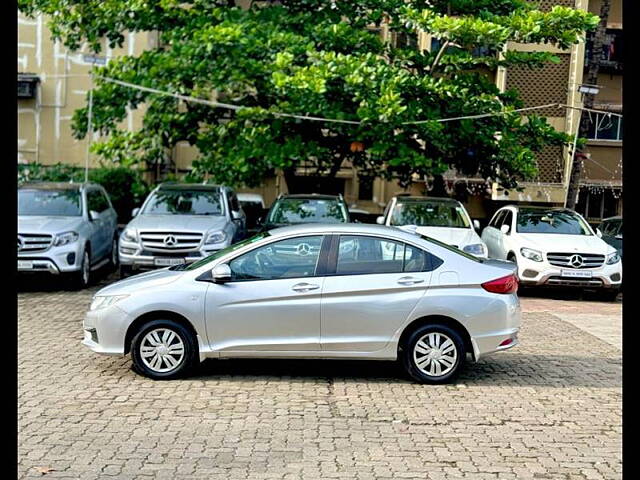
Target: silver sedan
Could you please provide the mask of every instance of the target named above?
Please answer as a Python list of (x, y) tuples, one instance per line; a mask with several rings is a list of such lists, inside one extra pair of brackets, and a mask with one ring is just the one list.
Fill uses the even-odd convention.
[(193, 264), (176, 266), (139, 275), (102, 288), (95, 296), (84, 322), (84, 344), (96, 353), (115, 355), (131, 354), (136, 371), (153, 379), (169, 379), (184, 375), (195, 362), (210, 358), (333, 358), (383, 360), (400, 360), (409, 375), (418, 382), (439, 383), (450, 381), (458, 374), (468, 355), (473, 362), (490, 353), (515, 347), (521, 319), (514, 263), (480, 259), (428, 237), (391, 227), (357, 224), (310, 224), (275, 229), (231, 246)]

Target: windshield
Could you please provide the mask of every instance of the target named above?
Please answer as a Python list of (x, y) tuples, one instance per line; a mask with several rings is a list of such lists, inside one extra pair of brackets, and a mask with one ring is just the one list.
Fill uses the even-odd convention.
[(146, 214), (165, 215), (223, 215), (221, 196), (220, 191), (159, 190), (152, 195), (142, 213)]
[(267, 232), (261, 232), (249, 238), (218, 251), (209, 256), (195, 262), (183, 269), (186, 270), (194, 270), (199, 268), (219, 258), (245, 246), (254, 243), (263, 239), (271, 235)]
[(460, 228), (470, 228), (470, 223), (462, 205), (439, 202), (408, 202), (406, 203), (398, 202), (393, 210), (390, 221), (390, 225), (396, 226), (411, 225), (437, 227)]
[(346, 223), (348, 218), (346, 210), (342, 202), (336, 200), (318, 199), (282, 199), (270, 213), (267, 223), (274, 224), (317, 223)]
[(570, 235), (592, 235), (586, 222), (574, 213), (561, 211), (551, 211), (539, 210), (533, 211), (521, 210), (518, 214), (516, 226), (516, 232), (521, 233), (567, 234)]
[(82, 216), (80, 191), (76, 190), (18, 190), (18, 215), (25, 216)]

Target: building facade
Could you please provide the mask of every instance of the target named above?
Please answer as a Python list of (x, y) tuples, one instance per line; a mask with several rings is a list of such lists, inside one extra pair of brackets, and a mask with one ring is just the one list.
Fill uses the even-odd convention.
[[(71, 131), (71, 119), (74, 111), (86, 104), (91, 83), (89, 74), (92, 60), (85, 49), (72, 53), (58, 42), (52, 42), (44, 18), (29, 19), (18, 13), (18, 68), (19, 74), (18, 163), (65, 164), (98, 166), (98, 160), (89, 156), (87, 144), (100, 138), (96, 132), (91, 139), (75, 140)], [(572, 155), (571, 148), (549, 147), (537, 156), (539, 175), (534, 181), (524, 183), (522, 192), (506, 192), (480, 178), (466, 178), (449, 171), (444, 175), (447, 191), (465, 204), (472, 217), (487, 220), (497, 208), (509, 203), (564, 205)], [(554, 103), (581, 107), (579, 89), (585, 67), (595, 56), (588, 42), (575, 45), (570, 50), (561, 50), (545, 45), (511, 44), (508, 49), (550, 51), (560, 58), (560, 63), (547, 65), (539, 70), (512, 68), (485, 72), (502, 91), (513, 88), (519, 91), (525, 107)], [(622, 152), (622, 119), (591, 113), (593, 120), (577, 209), (592, 221), (620, 213), (622, 206), (621, 162)], [(238, 190), (261, 193), (268, 205), (281, 193), (323, 192), (343, 194), (348, 204), (375, 213), (381, 212), (392, 195), (407, 191), (416, 195), (428, 195), (433, 185), (427, 180), (419, 179), (407, 189), (401, 188), (396, 182), (358, 177), (358, 171), (346, 163), (333, 179), (311, 177), (303, 165), (297, 170), (296, 185), (287, 185), (282, 175), (266, 179), (260, 188)], [(622, 86), (621, 0), (613, 0), (607, 33), (609, 44), (601, 54), (604, 62), (598, 82), (602, 86), (595, 108), (616, 112), (621, 110)], [(158, 44), (157, 35), (150, 33), (128, 33), (123, 48), (111, 49), (105, 44), (104, 55), (96, 61), (103, 63), (118, 55), (135, 55)], [(557, 129), (575, 136), (580, 120), (580, 109), (550, 108), (539, 112)], [(416, 32), (415, 36), (396, 35), (384, 26), (371, 31), (387, 42), (405, 42), (422, 50), (438, 49), (439, 40), (423, 32)], [(185, 142), (177, 144), (164, 171), (180, 174), (188, 171), (198, 152)], [(537, 4), (544, 11), (555, 5), (563, 5), (599, 13), (601, 0), (543, 0)], [(132, 131), (140, 127), (142, 111), (131, 111), (121, 126)], [(151, 180), (162, 179), (162, 174), (149, 174)]]

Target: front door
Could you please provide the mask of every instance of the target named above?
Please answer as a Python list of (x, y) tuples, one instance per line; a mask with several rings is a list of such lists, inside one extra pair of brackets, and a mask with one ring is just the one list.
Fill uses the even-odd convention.
[(233, 280), (224, 284), (213, 284), (207, 289), (206, 312), (207, 332), (212, 348), (220, 352), (222, 356), (234, 356), (241, 352), (320, 351), (320, 301), (324, 277), (317, 275), (323, 236), (316, 235), (291, 238), (264, 245), (232, 259), (229, 263)]
[(322, 299), (321, 342), (323, 351), (373, 352), (380, 350), (389, 342), (393, 334), (406, 320), (429, 286), (431, 277), (430, 255), (422, 250), (404, 243), (373, 236), (341, 235), (338, 241), (337, 258), (334, 265), (335, 273), (325, 278)]

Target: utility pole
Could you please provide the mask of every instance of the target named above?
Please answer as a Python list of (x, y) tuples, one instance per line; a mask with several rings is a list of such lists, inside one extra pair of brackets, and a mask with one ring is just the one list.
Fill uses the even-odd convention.
[[(585, 83), (584, 87), (595, 86), (597, 83), (600, 64), (605, 37), (609, 13), (611, 5), (611, 0), (602, 0), (600, 12), (600, 22), (594, 34), (592, 49), (592, 58), (589, 64)], [(575, 209), (579, 191), (579, 184), (583, 168), (583, 162), (582, 155), (576, 155), (576, 145), (574, 140), (574, 148), (572, 154), (572, 162), (567, 190), (567, 195), (565, 204), (566, 208)], [(585, 89), (581, 90), (584, 108), (593, 108), (595, 94), (598, 92), (598, 89)], [(590, 124), (590, 116), (581, 114), (579, 126), (576, 136), (576, 141), (578, 135), (583, 138), (587, 137)]]

